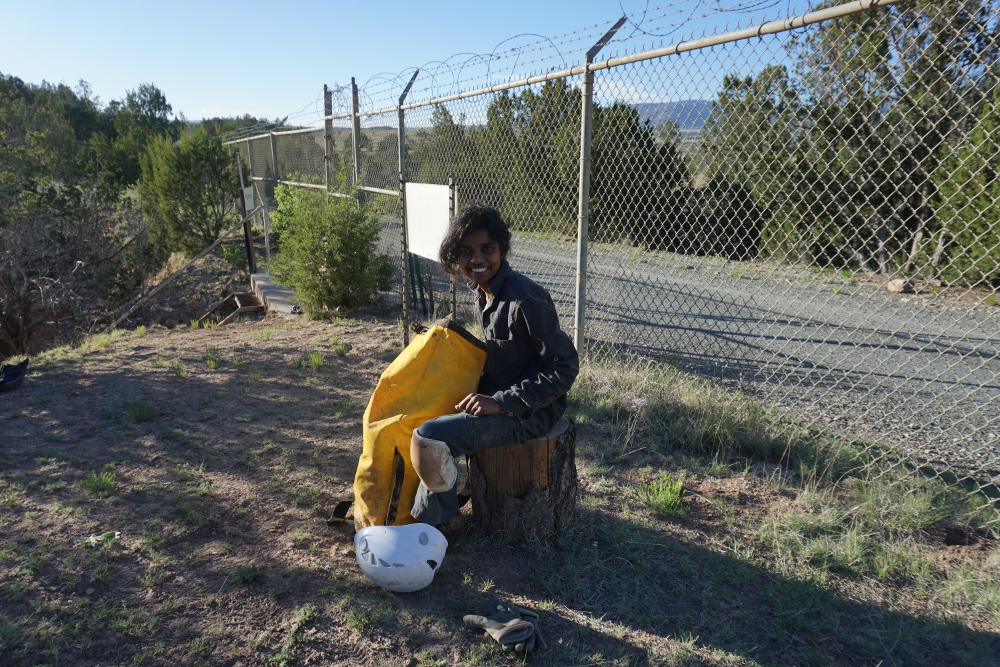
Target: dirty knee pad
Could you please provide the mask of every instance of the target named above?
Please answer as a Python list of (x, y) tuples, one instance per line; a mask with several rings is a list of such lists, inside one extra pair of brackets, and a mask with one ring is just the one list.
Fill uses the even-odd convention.
[(458, 474), (450, 449), (445, 442), (422, 437), (414, 430), (411, 439), (410, 456), (411, 462), (421, 481), (428, 490), (438, 493), (447, 491), (453, 487), (456, 481)]

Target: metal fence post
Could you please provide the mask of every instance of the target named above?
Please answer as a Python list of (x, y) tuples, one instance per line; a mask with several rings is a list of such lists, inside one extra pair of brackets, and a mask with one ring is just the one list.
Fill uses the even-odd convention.
[(332, 130), (333, 132), (332, 115), (332, 92), (325, 83), (324, 85), (324, 128), (325, 132), (324, 137), (325, 141), (324, 150), (325, 179), (327, 192), (331, 192), (332, 182), (333, 139)]
[[(408, 344), (409, 339), (407, 322), (408, 318), (408, 293), (410, 274), (409, 268), (408, 233), (406, 217), (405, 196), (405, 184), (407, 179), (406, 166), (405, 125), (405, 112), (402, 106), (419, 72), (417, 69), (399, 97), (397, 110), (398, 128), (397, 140), (398, 144), (398, 171), (401, 232), (402, 260), (402, 299), (404, 330), (404, 345)], [(353, 97), (356, 105), (357, 90), (352, 79)]]
[[(359, 108), (359, 97), (357, 85), (354, 76), (351, 80), (352, 127), (352, 132), (353, 184), (356, 188), (361, 186), (360, 177), (360, 146), (361, 134)], [(358, 190), (358, 195), (359, 205), (363, 203), (363, 194)]]
[(248, 263), (248, 273), (253, 274), (257, 272), (256, 260), (253, 245), (251, 223), (247, 216), (246, 206), (244, 176), (242, 166), (242, 161), (241, 156), (237, 153), (238, 172), (240, 185), (239, 199), (241, 216), (244, 220), (243, 225), (244, 239), (246, 252)]
[[(261, 207), (264, 231), (265, 249), (265, 254), (268, 261), (271, 259), (269, 232), (269, 226), (266, 199), (266, 187), (262, 184), (261, 187), (255, 190), (255, 197), (259, 197), (261, 203)], [(251, 186), (254, 186), (252, 146), (251, 141), (248, 137), (246, 141), (248, 159), (249, 175)], [(263, 184), (265, 181), (258, 181)]]
[(589, 67), (597, 54), (610, 40), (628, 18), (623, 16), (586, 54), (586, 68), (582, 78), (581, 105), (581, 122), (579, 188), (578, 203), (578, 239), (577, 246), (574, 333), (574, 344), (582, 355), (584, 346), (587, 260), (590, 213), (589, 208), (591, 164), (591, 152), (594, 74)]
[(249, 137), (246, 141), (247, 147), (249, 174), (250, 179), (252, 183), (254, 178), (253, 169), (253, 161), (251, 145)]

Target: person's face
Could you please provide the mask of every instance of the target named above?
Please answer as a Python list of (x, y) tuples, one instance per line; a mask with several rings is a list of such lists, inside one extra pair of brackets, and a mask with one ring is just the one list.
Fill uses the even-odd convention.
[(501, 253), (497, 242), (491, 239), (485, 230), (478, 230), (471, 233), (463, 239), (458, 249), (458, 266), (462, 273), (486, 292), (489, 288), (498, 271), (504, 258)]

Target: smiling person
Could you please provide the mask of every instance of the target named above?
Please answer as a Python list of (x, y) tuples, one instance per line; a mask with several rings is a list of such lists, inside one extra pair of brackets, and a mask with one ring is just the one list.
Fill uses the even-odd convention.
[(421, 480), (411, 513), (418, 521), (438, 526), (454, 546), (464, 530), (464, 521), (459, 509), (468, 496), (453, 457), (470, 455), (482, 449), (544, 437), (566, 410), (568, 392), (578, 373), (578, 354), (571, 340), (560, 328), (557, 314), (548, 291), (510, 267), (506, 259), (510, 249), (511, 234), (498, 211), (479, 202), (466, 205), (451, 222), (440, 249), (440, 262), (450, 274), (460, 273), (470, 280), (485, 337), (487, 356), (476, 393), (467, 395), (456, 407), (460, 412), (427, 421), (414, 431), (411, 442), (411, 460)]

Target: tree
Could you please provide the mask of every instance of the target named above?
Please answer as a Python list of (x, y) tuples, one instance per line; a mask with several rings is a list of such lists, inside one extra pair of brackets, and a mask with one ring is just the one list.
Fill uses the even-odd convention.
[(681, 219), (683, 194), (688, 184), (689, 174), (674, 138), (668, 130), (660, 136), (649, 121), (641, 121), (636, 107), (620, 102), (605, 107), (595, 104), (594, 115), (591, 186), (591, 238), (598, 241), (614, 241), (625, 239), (650, 248), (665, 248), (675, 233)]
[(215, 117), (202, 120), (198, 125), (204, 126), (210, 134), (217, 135), (229, 139), (261, 134), (284, 127), (288, 117), (277, 118), (272, 121), (262, 118), (258, 118), (248, 114), (237, 117)]
[(101, 192), (109, 199), (116, 199), (128, 188), (136, 184), (142, 174), (142, 157), (153, 140), (162, 136), (174, 140), (178, 139), (183, 122), (171, 120), (172, 108), (161, 91), (154, 84), (142, 83), (137, 90), (127, 91), (125, 101), (112, 101), (106, 111), (112, 120), (114, 135), (95, 135), (92, 140), (92, 147), (99, 158)]
[(689, 188), (685, 190), (682, 213), (677, 216), (678, 222), (676, 229), (666, 240), (665, 249), (685, 254), (722, 256), (734, 260), (753, 260), (758, 254), (760, 235), (766, 221), (763, 210), (758, 207), (748, 189), (720, 178), (715, 178), (702, 188)]
[(575, 235), (579, 162), (580, 92), (564, 80), (545, 82), (538, 90), (527, 88), (515, 95), (505, 91), (493, 99), (487, 111), (487, 126), (471, 135), (479, 156), (471, 179), (482, 198), (498, 206), (508, 224), (517, 230), (551, 232), (563, 235)]
[[(44, 343), (66, 336), (69, 331), (84, 331), (127, 299), (134, 298), (148, 273), (158, 265), (141, 220), (130, 207), (113, 208), (98, 198), (93, 188), (86, 190), (58, 180), (58, 153), (41, 132), (19, 135), (0, 130), (0, 357), (36, 352)], [(0, 121), (4, 110), (0, 105)]]
[(316, 190), (279, 185), (276, 189), (277, 208), (274, 217), (284, 228), (281, 251), (271, 262), (270, 270), (278, 281), (295, 289), (296, 296), (306, 313), (314, 317), (322, 317), (328, 310), (339, 307), (352, 308), (368, 304), (380, 289), (388, 289), (393, 270), (391, 259), (387, 255), (378, 255), (379, 229), (378, 217), (367, 207), (359, 206), (356, 197), (333, 197)]
[(801, 150), (794, 140), (803, 126), (803, 106), (786, 69), (780, 66), (768, 66), (756, 76), (726, 76), (708, 119), (701, 148), (706, 157), (710, 181), (746, 190), (751, 197), (742, 201), (748, 206), (768, 212), (762, 235), (763, 250), (772, 257), (797, 259), (806, 254), (807, 223), (803, 222), (802, 206), (811, 204), (795, 195), (804, 178), (816, 177), (798, 169), (797, 153)]
[(44, 82), (39, 86), (26, 83), (17, 77), (0, 74), (0, 115), (3, 121), (2, 126), (9, 137), (24, 137), (31, 133), (43, 136), (48, 149), (55, 152), (53, 177), (65, 184), (79, 184), (92, 179), (93, 161), (87, 143), (91, 137), (111, 129), (107, 116), (89, 96), (89, 88), (85, 82), (80, 82), (80, 96), (64, 84), (56, 86)]
[[(487, 125), (467, 133), (476, 148), (468, 152), (477, 158), (466, 170), (478, 196), (497, 205), (512, 228), (527, 231), (541, 231), (571, 237), (576, 235), (580, 160), (580, 90), (562, 79), (545, 83), (537, 89), (526, 88), (517, 94), (503, 93), (494, 98), (487, 111)], [(621, 101), (603, 106), (595, 103), (593, 113), (590, 224), (590, 238), (599, 241), (627, 240), (650, 247), (663, 247), (681, 211), (681, 198), (690, 176), (673, 137), (662, 138), (648, 121), (641, 121), (636, 108)]]
[(989, 89), (997, 84), (998, 40), (994, 0), (960, 0), (950, 3), (920, 0), (828, 21), (792, 40), (790, 51), (796, 63), (791, 71), (772, 65), (753, 77), (727, 77), (712, 110), (703, 146), (710, 163), (709, 176), (747, 189), (766, 219), (761, 241), (763, 251), (772, 256), (827, 266), (856, 266), (873, 272), (912, 271), (918, 258), (926, 265), (935, 263), (929, 235), (939, 227), (934, 221), (938, 170), (942, 160), (968, 134)]
[(75, 91), (64, 85), (32, 85), (10, 75), (0, 75), (0, 357), (34, 352), (57, 340), (68, 340), (88, 330), (137, 294), (145, 278), (160, 267), (162, 257), (150, 243), (145, 220), (129, 202), (108, 201), (98, 189), (94, 169), (93, 141), (115, 131), (110, 116), (91, 95), (85, 81)]
[(415, 142), (410, 153), (415, 164), (415, 169), (411, 168), (410, 179), (423, 183), (447, 184), (449, 176), (463, 173), (468, 174), (477, 158), (474, 144), (468, 135), (463, 117), (456, 122), (448, 109), (443, 105), (434, 105), (431, 116), (432, 125), (429, 130), (419, 130), (416, 134)]
[(990, 104), (984, 106), (977, 124), (964, 142), (945, 159), (935, 174), (939, 200), (937, 207), (939, 230), (936, 234), (944, 256), (939, 272), (948, 282), (985, 283), (1000, 288), (1000, 87), (994, 89)]
[(156, 239), (165, 248), (193, 254), (215, 241), (221, 232), (232, 223), (236, 208), (236, 200), (239, 186), (234, 161), (228, 155), (219, 137), (210, 135), (206, 128), (198, 128), (182, 137), (176, 143), (164, 134), (154, 138), (142, 160), (142, 178), (138, 189), (143, 211), (150, 218)]

